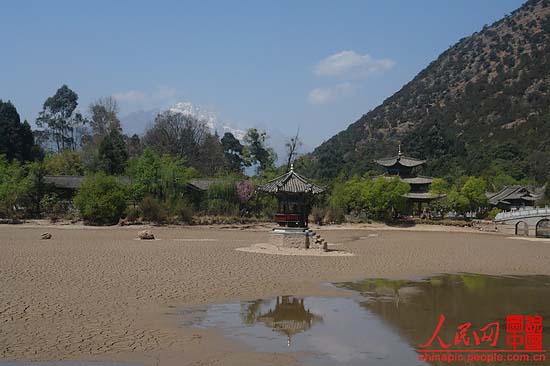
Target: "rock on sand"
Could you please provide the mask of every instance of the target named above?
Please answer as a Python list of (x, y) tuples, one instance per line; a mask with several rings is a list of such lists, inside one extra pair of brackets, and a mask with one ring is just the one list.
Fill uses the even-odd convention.
[(151, 231), (147, 230), (142, 230), (144, 231), (140, 231), (138, 234), (139, 239), (144, 240), (154, 240), (155, 238), (154, 234)]

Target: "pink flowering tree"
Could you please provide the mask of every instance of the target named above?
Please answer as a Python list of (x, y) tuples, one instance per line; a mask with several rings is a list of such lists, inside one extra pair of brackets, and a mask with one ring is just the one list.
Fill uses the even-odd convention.
[(254, 187), (253, 183), (249, 180), (243, 180), (236, 183), (235, 187), (238, 199), (239, 199), (240, 203), (244, 205), (245, 204), (249, 201), (252, 196), (254, 192)]

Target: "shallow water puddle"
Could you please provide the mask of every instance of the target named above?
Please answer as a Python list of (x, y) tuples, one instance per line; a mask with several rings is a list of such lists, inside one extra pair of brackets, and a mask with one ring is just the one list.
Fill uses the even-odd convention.
[[(307, 358), (313, 358), (317, 361), (327, 361), (327, 364), (353, 364), (359, 360), (361, 365), (368, 359), (389, 360), (380, 364), (394, 364), (390, 361), (398, 354), (398, 359), (415, 361), (416, 355), (390, 330), (385, 328), (375, 316), (366, 312), (353, 300), (341, 298), (323, 298), (313, 297), (302, 299), (289, 296), (282, 296), (272, 300), (260, 300), (251, 302), (216, 305), (212, 306), (193, 320), (185, 322), (200, 327), (215, 327), (221, 329), (228, 337), (244, 341), (260, 352), (308, 352)], [(374, 329), (376, 332), (364, 332), (365, 328)], [(394, 345), (390, 355), (389, 345)]]
[[(184, 325), (189, 326), (220, 329), (227, 337), (245, 342), (259, 352), (297, 352), (306, 363), (318, 365), (406, 365), (441, 364), (424, 355), (439, 357), (452, 354), (462, 355), (464, 362), (453, 362), (453, 364), (468, 364), (476, 359), (467, 357), (489, 357), (487, 350), (495, 357), (505, 357), (496, 364), (507, 365), (526, 364), (530, 362), (507, 361), (506, 357), (531, 357), (546, 356), (546, 352), (526, 352), (526, 339), (532, 346), (537, 340), (537, 319), (529, 316), (542, 316), (542, 350), (550, 347), (550, 277), (542, 276), (516, 277), (500, 277), (463, 274), (437, 276), (419, 281), (400, 281), (376, 279), (336, 284), (337, 287), (354, 291), (361, 295), (358, 299), (338, 298), (280, 296), (276, 298), (245, 302), (213, 305), (203, 309), (188, 309), (183, 312)], [(506, 343), (510, 335), (507, 322), (507, 315), (520, 315), (524, 330), (514, 332), (516, 346)], [(550, 364), (550, 354), (547, 362), (535, 362), (539, 364)], [(510, 352), (515, 346), (516, 352)]]

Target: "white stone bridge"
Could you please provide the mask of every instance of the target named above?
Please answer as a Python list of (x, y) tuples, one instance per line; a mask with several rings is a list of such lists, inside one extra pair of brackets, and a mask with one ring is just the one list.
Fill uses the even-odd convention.
[(541, 208), (528, 208), (499, 213), (494, 220), (500, 231), (506, 233), (525, 236), (542, 237), (550, 238), (550, 207)]

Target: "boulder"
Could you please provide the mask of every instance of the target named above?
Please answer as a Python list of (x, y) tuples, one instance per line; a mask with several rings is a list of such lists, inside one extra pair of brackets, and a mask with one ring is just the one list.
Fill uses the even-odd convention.
[(52, 234), (48, 232), (44, 232), (43, 234), (42, 232), (40, 239), (43, 240), (47, 240), (52, 238)]
[(154, 240), (155, 238), (154, 234), (149, 230), (142, 230), (144, 231), (140, 231), (138, 234), (139, 239), (144, 240)]

